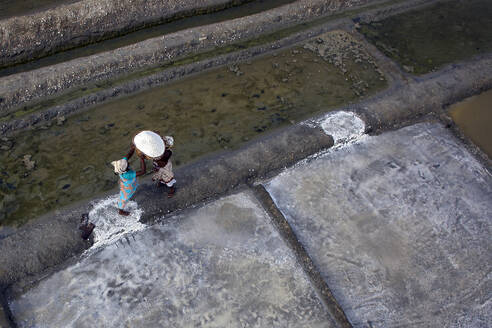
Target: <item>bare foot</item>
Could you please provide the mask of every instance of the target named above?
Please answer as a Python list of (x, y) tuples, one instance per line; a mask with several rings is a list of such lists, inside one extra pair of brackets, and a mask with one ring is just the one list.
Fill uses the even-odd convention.
[(170, 198), (174, 196), (175, 192), (175, 188), (174, 186), (169, 188), (167, 197)]
[(127, 216), (131, 213), (130, 212), (122, 210), (123, 209), (119, 209), (118, 213), (121, 215), (126, 216)]
[(82, 233), (81, 237), (85, 240), (87, 240), (91, 234), (95, 226), (93, 223), (89, 223), (87, 224), (82, 225), (78, 228), (82, 231)]

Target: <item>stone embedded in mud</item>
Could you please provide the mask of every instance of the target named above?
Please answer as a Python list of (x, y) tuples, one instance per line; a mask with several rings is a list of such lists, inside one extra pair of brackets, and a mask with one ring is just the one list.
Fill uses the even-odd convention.
[(69, 176), (67, 175), (63, 175), (57, 179), (57, 189), (61, 190), (65, 190), (69, 188), (71, 186), (72, 182)]
[(13, 144), (15, 144), (11, 141), (7, 141), (3, 142), (0, 146), (0, 149), (6, 151), (7, 151), (13, 148)]
[(35, 161), (31, 160), (32, 156), (33, 155), (28, 154), (24, 156), (22, 161), (28, 171), (33, 170), (35, 166)]
[(66, 120), (65, 116), (61, 115), (58, 115), (56, 118), (56, 123), (59, 127), (60, 126), (64, 124)]
[(415, 72), (414, 71), (414, 67), (412, 66), (403, 65), (403, 69), (408, 72), (411, 73)]

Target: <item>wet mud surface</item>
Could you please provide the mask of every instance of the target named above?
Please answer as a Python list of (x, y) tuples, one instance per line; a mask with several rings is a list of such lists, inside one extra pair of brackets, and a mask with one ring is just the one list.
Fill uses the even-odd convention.
[(190, 17), (180, 19), (175, 21), (146, 28), (114, 38), (61, 52), (22, 64), (7, 67), (0, 69), (0, 77), (28, 71), (82, 57), (89, 56), (99, 53), (112, 50), (166, 34), (173, 33), (177, 31), (233, 19), (253, 14), (293, 2), (294, 0), (256, 0), (251, 2), (219, 11)]
[(155, 129), (175, 137), (176, 143), (173, 161), (176, 166), (189, 162), (207, 153), (234, 148), (260, 134), (351, 102), (355, 102), (385, 87), (386, 81), (366, 51), (345, 32), (336, 31), (311, 41), (303, 47), (291, 49), (255, 60), (209, 71), (166, 86), (155, 88), (136, 95), (99, 106), (89, 111), (67, 118), (60, 116), (48, 124), (19, 134), (14, 138), (1, 139), (0, 180), (2, 211), (2, 224), (17, 225), (48, 211), (78, 200), (89, 198), (115, 187), (116, 179), (109, 165), (110, 161), (124, 156), (134, 134), (143, 129)]
[(399, 63), (406, 72), (419, 75), (434, 71), (447, 64), (492, 51), (492, 0), (462, 0), (441, 3), (418, 10), (396, 15), (377, 22), (359, 25), (359, 31), (364, 34), (366, 38), (388, 56)]
[(471, 97), (450, 107), (449, 111), (454, 121), (467, 137), (469, 138), (487, 154), (492, 160), (492, 89), (479, 95)]
[[(375, 0), (334, 0), (327, 3), (321, 0), (302, 0), (261, 13), (219, 23), (184, 30), (143, 41), (136, 44), (91, 56), (79, 58), (52, 66), (1, 78), (0, 89), (3, 94), (0, 100), (0, 110), (3, 115), (34, 104), (44, 102), (48, 98), (55, 101), (58, 105), (64, 104), (62, 99), (68, 99), (64, 96), (77, 88), (77, 93), (86, 95), (85, 89), (101, 82), (117, 82), (129, 75), (138, 74), (153, 74), (155, 67), (159, 73), (167, 69), (168, 65), (175, 67), (176, 62), (186, 59), (194, 63), (206, 54), (206, 58), (217, 58), (224, 54), (233, 57), (236, 50), (255, 51), (254, 56), (280, 47), (288, 46), (334, 29), (342, 23), (348, 24), (349, 20), (343, 18), (371, 8), (380, 8), (386, 4)], [(376, 2), (372, 7), (370, 2)], [(276, 15), (273, 21), (271, 15)], [(146, 75), (150, 79), (154, 78)]]

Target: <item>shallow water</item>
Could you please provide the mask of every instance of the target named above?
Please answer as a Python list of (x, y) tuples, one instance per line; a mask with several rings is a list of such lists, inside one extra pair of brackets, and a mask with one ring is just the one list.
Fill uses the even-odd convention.
[(32, 70), (82, 57), (88, 56), (126, 46), (152, 38), (186, 29), (220, 22), (250, 15), (267, 10), (286, 4), (294, 2), (294, 0), (255, 0), (248, 3), (218, 11), (205, 14), (188, 17), (138, 30), (127, 34), (106, 40), (84, 46), (71, 49), (25, 63), (0, 69), (0, 77)]
[[(250, 62), (212, 70), (165, 86), (155, 88), (127, 98), (123, 98), (97, 107), (89, 111), (70, 117), (65, 121), (61, 118), (52, 122), (50, 126), (43, 126), (21, 133), (12, 140), (0, 140), (0, 218), (3, 224), (19, 224), (48, 211), (78, 200), (94, 197), (99, 193), (114, 188), (117, 181), (108, 163), (124, 156), (128, 150), (133, 135), (144, 129), (158, 130), (163, 134), (174, 135), (176, 143), (172, 160), (175, 166), (189, 162), (207, 153), (234, 148), (255, 137), (279, 127), (360, 99), (385, 87), (386, 82), (365, 51), (344, 32), (334, 32), (321, 39), (311, 41), (308, 46), (312, 50), (301, 48), (290, 49), (275, 55), (269, 55)], [(325, 59), (316, 52), (317, 46)], [(334, 54), (337, 60), (330, 64)], [(338, 48), (339, 56), (335, 53)]]
[(471, 97), (450, 107), (449, 111), (454, 121), (468, 138), (469, 138), (487, 154), (492, 160), (492, 89), (479, 95)]
[(447, 64), (468, 58), (472, 56), (492, 51), (492, 0), (461, 0), (441, 3), (419, 10), (405, 13), (388, 18), (381, 21), (368, 24), (361, 24), (360, 30), (370, 42), (374, 44), (388, 56), (395, 60), (409, 73), (424, 74), (435, 70)]

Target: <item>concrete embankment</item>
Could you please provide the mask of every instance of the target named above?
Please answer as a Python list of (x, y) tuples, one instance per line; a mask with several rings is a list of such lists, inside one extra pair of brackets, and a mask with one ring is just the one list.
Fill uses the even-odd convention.
[(154, 0), (121, 1), (109, 0), (85, 0), (67, 5), (63, 5), (44, 11), (30, 15), (13, 17), (0, 21), (0, 37), (2, 44), (0, 51), (0, 67), (6, 66), (34, 59), (67, 49), (95, 42), (150, 25), (160, 23), (179, 18), (223, 9), (229, 6), (238, 5), (252, 0), (168, 0), (164, 1)]
[(48, 67), (4, 77), (0, 79), (0, 114), (4, 116), (29, 102), (39, 100), (40, 98), (58, 95), (67, 89), (109, 79), (157, 65), (162, 65), (191, 54), (208, 50), (247, 40), (307, 21), (334, 14), (355, 6), (380, 2), (379, 0), (334, 0), (330, 1), (312, 0), (302, 0), (294, 3), (260, 13), (198, 28), (193, 28), (151, 39), (111, 51), (73, 60)]
[(437, 72), (428, 74), (420, 78), (416, 78), (406, 75), (406, 80), (395, 82), (394, 85), (374, 98), (350, 108), (362, 115), (368, 114), (368, 122), (375, 131), (379, 131), (401, 125), (405, 125), (409, 121), (432, 112), (440, 115), (443, 108), (451, 104), (492, 87), (492, 54), (488, 54), (463, 63), (452, 64)]

